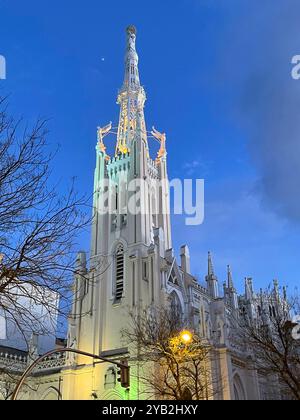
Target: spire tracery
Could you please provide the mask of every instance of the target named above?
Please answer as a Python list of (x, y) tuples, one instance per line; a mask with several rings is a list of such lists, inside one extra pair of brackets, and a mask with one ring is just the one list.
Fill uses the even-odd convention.
[(116, 151), (116, 155), (120, 153), (125, 154), (130, 152), (131, 146), (137, 135), (141, 136), (147, 145), (147, 137), (145, 120), (144, 115), (144, 106), (146, 99), (146, 95), (144, 90), (140, 83), (138, 64), (139, 59), (136, 49), (136, 29), (134, 26), (130, 26), (126, 29), (127, 37), (127, 44), (125, 58), (125, 73), (123, 86), (119, 92), (117, 103), (120, 105), (120, 114), (117, 139)]

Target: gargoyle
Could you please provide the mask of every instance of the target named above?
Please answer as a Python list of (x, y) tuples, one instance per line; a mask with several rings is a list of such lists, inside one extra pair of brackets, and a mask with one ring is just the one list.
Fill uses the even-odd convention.
[(158, 152), (157, 160), (158, 159), (160, 160), (166, 153), (166, 135), (165, 133), (161, 133), (154, 128), (156, 127), (152, 127), (152, 129), (151, 133), (153, 137), (157, 139), (160, 143), (160, 149)]
[(105, 146), (103, 140), (106, 135), (111, 131), (112, 127), (112, 122), (109, 123), (109, 124), (104, 127), (98, 127), (97, 132), (98, 140), (100, 147), (102, 151), (105, 151)]

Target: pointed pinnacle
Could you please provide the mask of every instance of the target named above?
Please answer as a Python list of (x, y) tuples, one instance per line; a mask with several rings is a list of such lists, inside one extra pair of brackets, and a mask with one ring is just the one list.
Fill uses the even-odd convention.
[(214, 274), (214, 270), (212, 258), (211, 252), (209, 252), (208, 255), (208, 276), (213, 276)]
[(227, 268), (228, 285), (229, 290), (230, 289), (234, 289), (234, 287), (232, 273), (230, 265), (228, 265)]

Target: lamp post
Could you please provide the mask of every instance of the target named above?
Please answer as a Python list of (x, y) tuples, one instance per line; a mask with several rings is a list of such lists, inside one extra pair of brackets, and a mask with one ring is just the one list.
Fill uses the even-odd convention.
[(88, 353), (83, 351), (77, 350), (70, 348), (66, 348), (64, 349), (56, 349), (48, 352), (41, 356), (30, 365), (24, 372), (16, 386), (11, 398), (11, 400), (16, 400), (19, 393), (21, 387), (27, 377), (41, 361), (50, 356), (55, 354), (70, 353), (78, 354), (105, 362), (114, 364), (120, 368), (121, 373), (128, 378), (128, 382), (120, 384), (124, 387), (129, 389), (129, 376), (130, 368), (125, 360), (121, 362), (117, 362), (113, 360), (99, 356), (95, 354)]
[[(185, 363), (187, 355), (190, 353), (190, 349), (189, 345), (190, 345), (193, 339), (193, 335), (191, 331), (187, 330), (182, 330), (178, 335), (173, 338), (171, 342), (173, 349), (173, 353), (175, 357), (178, 364)], [(188, 387), (182, 388), (181, 380), (179, 377), (179, 385), (177, 382), (178, 389), (180, 394), (180, 400), (192, 400), (192, 396), (191, 392)]]
[(184, 345), (185, 349), (192, 341), (193, 339), (193, 333), (188, 330), (183, 330), (178, 334), (170, 338), (170, 344), (174, 347), (172, 348), (182, 349)]

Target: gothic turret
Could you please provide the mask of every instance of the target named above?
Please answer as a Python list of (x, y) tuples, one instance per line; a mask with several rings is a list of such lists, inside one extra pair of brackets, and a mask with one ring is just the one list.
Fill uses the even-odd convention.
[(253, 286), (253, 282), (252, 278), (245, 278), (245, 297), (247, 301), (252, 302), (254, 297)]
[(181, 247), (180, 251), (181, 263), (181, 267), (184, 272), (190, 274), (191, 272), (190, 254), (189, 249), (187, 245), (185, 245)]
[(218, 280), (216, 274), (215, 276), (214, 271), (212, 257), (211, 253), (209, 251), (208, 256), (208, 273), (206, 277), (206, 280), (209, 293), (212, 298), (217, 299), (219, 296)]
[(253, 279), (251, 278), (245, 278), (245, 305), (249, 319), (254, 319), (256, 315), (256, 296), (254, 292), (253, 285)]
[(238, 310), (238, 299), (236, 289), (235, 290), (232, 274), (231, 268), (228, 264), (227, 269), (227, 284), (224, 285), (224, 292), (227, 304), (233, 308), (233, 309)]

